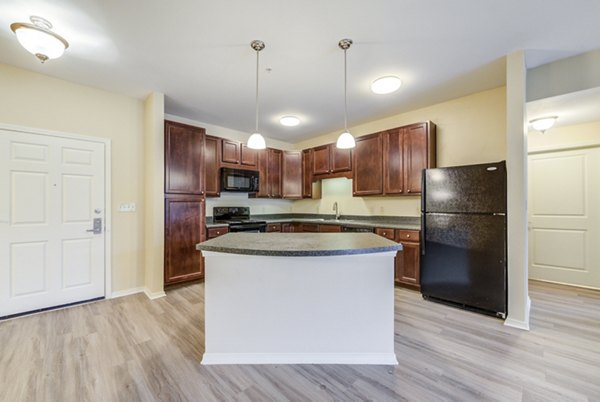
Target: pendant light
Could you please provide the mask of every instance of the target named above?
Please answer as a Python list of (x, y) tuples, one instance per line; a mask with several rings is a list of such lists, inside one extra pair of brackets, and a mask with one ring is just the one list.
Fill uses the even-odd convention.
[(339, 47), (344, 50), (344, 131), (338, 138), (336, 143), (336, 147), (340, 149), (347, 149), (354, 148), (356, 144), (353, 136), (349, 132), (347, 128), (347, 58), (346, 54), (347, 50), (353, 43), (351, 39), (341, 39), (338, 44)]
[(247, 144), (248, 147), (254, 149), (265, 149), (266, 145), (264, 137), (260, 134), (258, 129), (259, 111), (259, 52), (265, 48), (264, 42), (257, 40), (253, 40), (250, 45), (256, 52), (256, 86), (255, 109), (255, 131), (249, 138)]
[(30, 16), (31, 23), (26, 23), (16, 22), (10, 25), (11, 30), (15, 33), (20, 44), (28, 51), (33, 54), (43, 63), (49, 59), (54, 59), (60, 57), (69, 46), (68, 42), (59, 35), (51, 31), (52, 24), (44, 18), (35, 16)]

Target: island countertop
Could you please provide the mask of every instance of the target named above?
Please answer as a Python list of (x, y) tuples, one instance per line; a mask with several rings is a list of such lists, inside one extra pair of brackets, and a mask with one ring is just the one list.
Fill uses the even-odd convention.
[(367, 254), (387, 252), (394, 252), (402, 249), (401, 244), (371, 233), (229, 233), (196, 245), (196, 250), (235, 254), (270, 256), (334, 256), (360, 254)]

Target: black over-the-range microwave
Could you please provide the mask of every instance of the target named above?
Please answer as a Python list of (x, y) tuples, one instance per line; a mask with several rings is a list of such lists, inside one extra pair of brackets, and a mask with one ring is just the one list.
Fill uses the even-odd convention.
[(259, 172), (257, 171), (246, 170), (227, 168), (221, 168), (221, 191), (240, 192), (244, 192), (251, 193), (258, 192), (259, 188)]

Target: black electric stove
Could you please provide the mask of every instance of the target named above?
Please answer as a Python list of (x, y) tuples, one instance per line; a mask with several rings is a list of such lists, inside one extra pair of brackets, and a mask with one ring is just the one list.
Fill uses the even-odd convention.
[(213, 223), (227, 223), (229, 228), (229, 232), (265, 232), (267, 225), (266, 221), (254, 220), (250, 218), (250, 207), (213, 207)]

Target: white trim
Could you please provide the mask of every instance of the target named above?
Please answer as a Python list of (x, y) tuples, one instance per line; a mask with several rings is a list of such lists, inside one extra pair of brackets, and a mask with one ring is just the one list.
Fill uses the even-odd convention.
[(531, 304), (531, 300), (529, 296), (527, 298), (526, 315), (525, 320), (521, 321), (522, 320), (516, 320), (509, 318), (508, 318), (504, 321), (504, 325), (506, 326), (515, 328), (528, 331), (530, 330), (529, 320), (530, 314)]
[(132, 288), (119, 291), (112, 292), (111, 297), (109, 298), (113, 299), (127, 296), (140, 293), (144, 293), (144, 287), (138, 287), (136, 288)]
[(143, 290), (146, 295), (150, 300), (154, 300), (159, 298), (166, 297), (166, 293), (164, 291), (154, 292), (154, 293), (149, 290), (148, 288), (144, 288), (144, 290)]
[(111, 224), (112, 220), (111, 197), (111, 190), (112, 186), (111, 177), (111, 140), (105, 138), (47, 130), (39, 128), (26, 127), (8, 124), (0, 123), (0, 129), (31, 134), (57, 137), (104, 144), (105, 168), (105, 187), (104, 191), (105, 197), (105, 213), (104, 217), (105, 223), (105, 231), (104, 235), (105, 246), (104, 250), (105, 254), (105, 263), (104, 267), (105, 271), (105, 292), (104, 296), (106, 300), (112, 297), (112, 251), (111, 247), (112, 243)]
[(203, 365), (232, 364), (352, 364), (387, 365), (399, 365), (394, 353), (321, 353), (323, 354), (288, 353), (204, 353), (201, 363)]
[(527, 151), (529, 155), (548, 152), (561, 151), (578, 149), (596, 147), (600, 146), (600, 140), (592, 141), (573, 144), (559, 144), (540, 147), (533, 148)]
[(531, 281), (535, 281), (539, 282), (555, 284), (567, 286), (576, 288), (580, 288), (592, 290), (600, 290), (600, 287), (596, 287), (577, 284), (563, 282), (547, 280), (546, 279), (530, 278)]

